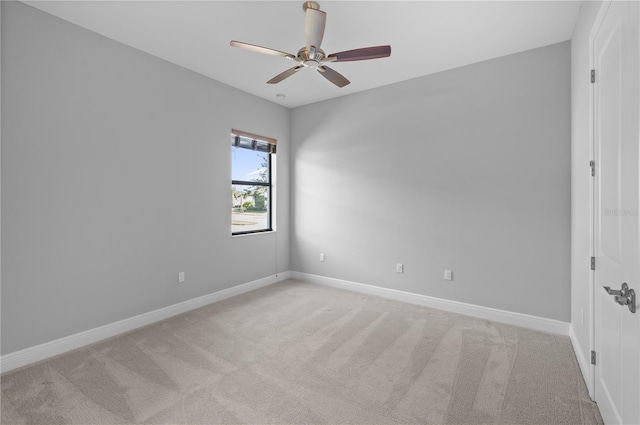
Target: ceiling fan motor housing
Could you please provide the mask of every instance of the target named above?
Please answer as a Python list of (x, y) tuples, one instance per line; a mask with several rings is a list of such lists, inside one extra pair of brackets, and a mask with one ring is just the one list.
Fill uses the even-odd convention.
[(320, 61), (326, 57), (325, 52), (321, 49), (315, 50), (315, 54), (312, 58), (312, 53), (307, 47), (303, 47), (298, 51), (297, 56), (298, 61), (304, 66), (311, 68), (316, 68), (320, 65)]

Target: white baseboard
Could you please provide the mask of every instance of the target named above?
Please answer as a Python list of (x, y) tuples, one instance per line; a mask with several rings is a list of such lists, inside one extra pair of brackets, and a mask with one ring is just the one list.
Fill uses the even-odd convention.
[(297, 279), (333, 287), (382, 297), (480, 318), (571, 337), (582, 372), (587, 382), (590, 368), (583, 356), (569, 323), (518, 313), (401, 291), (305, 273), (286, 271), (189, 300), (126, 319), (1, 356), (0, 361), (0, 372), (5, 372), (37, 362), (159, 321), (188, 311), (291, 278)]
[(280, 273), (192, 299), (119, 321), (31, 347), (15, 352), (0, 356), (0, 371), (3, 373), (30, 364), (121, 334), (194, 309), (238, 295), (290, 278), (290, 271)]
[(565, 336), (569, 335), (569, 323), (556, 320), (475, 305), (412, 293), (327, 277), (300, 272), (292, 271), (291, 278), (302, 280), (314, 283), (333, 287), (382, 297), (404, 302), (438, 309), (484, 319), (561, 335)]
[(580, 367), (581, 372), (592, 399), (594, 398), (594, 394), (592, 394), (593, 385), (591, 385), (592, 373), (592, 367), (590, 363), (584, 355), (584, 352), (574, 330), (573, 325), (570, 325), (569, 332), (569, 336)]

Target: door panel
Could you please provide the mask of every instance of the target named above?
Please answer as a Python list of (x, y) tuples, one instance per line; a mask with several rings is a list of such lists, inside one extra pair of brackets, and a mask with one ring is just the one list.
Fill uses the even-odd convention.
[[(595, 91), (596, 118), (595, 122), (596, 138), (595, 142), (597, 163), (596, 226), (596, 246), (597, 270), (596, 289), (600, 286), (599, 281), (608, 281), (607, 285), (616, 288), (616, 284), (621, 278), (619, 268), (621, 261), (621, 221), (616, 212), (620, 206), (621, 175), (620, 168), (621, 142), (621, 123), (622, 95), (620, 87), (622, 80), (622, 21), (611, 6), (596, 39), (596, 49), (595, 62), (598, 76)], [(600, 395), (603, 402), (599, 403), (605, 421), (619, 423), (621, 419), (622, 405), (621, 381), (622, 369), (618, 357), (621, 353), (619, 306), (611, 301), (609, 296), (596, 291), (596, 297), (599, 302), (600, 330), (599, 334), (601, 348), (597, 351), (600, 355)]]
[(621, 132), (622, 68), (621, 64), (622, 50), (622, 24), (618, 18), (612, 25), (609, 35), (603, 42), (597, 58), (598, 73), (605, 77), (600, 79), (598, 89), (599, 105), (605, 105), (600, 110), (599, 130), (601, 140), (607, 140), (606, 144), (600, 146), (599, 174), (601, 187), (610, 189), (600, 192), (600, 211), (604, 212), (600, 217), (599, 223), (600, 250), (599, 255), (617, 263), (621, 263), (621, 219), (615, 213), (621, 206), (620, 192), (621, 176), (620, 162), (621, 144)]
[(639, 177), (640, 160), (638, 154), (640, 122), (640, 36), (639, 31), (640, 9), (637, 1), (614, 1), (609, 4), (608, 9), (594, 40), (594, 67), (596, 71), (596, 82), (594, 86), (594, 157), (596, 164), (594, 203), (594, 254), (596, 258), (595, 287), (595, 339), (597, 355), (595, 396), (605, 423), (640, 424), (640, 315), (631, 313), (627, 306), (621, 305), (601, 287), (608, 286), (619, 291), (623, 282), (640, 294), (640, 215), (638, 211), (640, 186)]

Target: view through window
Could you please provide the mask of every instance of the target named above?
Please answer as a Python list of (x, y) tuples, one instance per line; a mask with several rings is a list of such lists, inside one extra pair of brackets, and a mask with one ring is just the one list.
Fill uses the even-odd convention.
[(258, 136), (234, 130), (231, 137), (232, 153), (232, 234), (236, 235), (263, 232), (272, 230), (271, 220), (272, 184), (271, 170), (272, 166), (272, 156), (275, 152), (275, 141), (261, 140)]

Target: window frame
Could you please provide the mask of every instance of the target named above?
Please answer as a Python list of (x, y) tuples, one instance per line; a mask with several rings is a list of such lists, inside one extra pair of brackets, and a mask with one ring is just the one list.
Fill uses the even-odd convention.
[[(233, 232), (233, 224), (231, 224), (231, 237), (274, 232), (273, 223), (273, 196), (274, 192), (273, 177), (273, 160), (272, 156), (276, 154), (276, 140), (237, 130), (232, 130), (232, 137), (238, 138), (242, 137), (251, 139), (254, 144), (257, 141), (269, 143), (272, 147), (268, 152), (255, 149), (251, 150), (267, 154), (267, 182), (250, 181), (242, 180), (237, 180), (231, 179), (231, 186), (258, 186), (267, 188), (267, 226), (265, 229), (241, 231), (237, 232)], [(234, 146), (239, 149), (248, 149), (232, 142), (232, 150)], [(233, 160), (232, 162), (232, 175), (233, 173)]]

